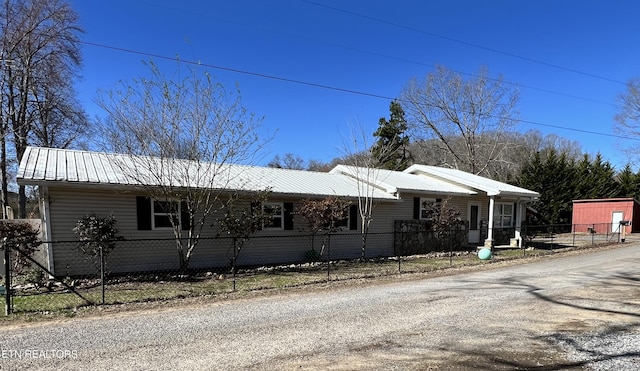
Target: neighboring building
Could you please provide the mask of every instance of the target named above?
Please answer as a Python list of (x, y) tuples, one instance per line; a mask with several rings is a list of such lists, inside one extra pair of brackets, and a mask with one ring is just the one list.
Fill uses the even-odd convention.
[[(611, 198), (609, 199), (595, 199), (573, 200), (573, 213), (572, 222), (575, 232), (615, 233), (622, 232), (625, 227), (624, 233), (640, 232), (640, 205), (637, 200), (630, 198)], [(622, 223), (627, 225), (620, 225), (623, 221), (628, 223)]]
[[(415, 164), (403, 172), (360, 168), (340, 165), (327, 173), (238, 165), (220, 167), (215, 187), (231, 191), (259, 191), (269, 187), (271, 191), (269, 205), (278, 211), (273, 224), (258, 232), (257, 236), (287, 236), (291, 238), (260, 239), (261, 245), (251, 244), (240, 256), (239, 264), (271, 264), (301, 261), (310, 246), (293, 237), (306, 235), (302, 223), (291, 216), (303, 199), (336, 196), (352, 200), (355, 205), (359, 197), (371, 197), (376, 205), (370, 229), (377, 236), (367, 241), (367, 256), (392, 256), (394, 252), (394, 223), (398, 220), (421, 219), (423, 202), (447, 199), (449, 206), (457, 209), (468, 223), (468, 243), (492, 245), (506, 237), (520, 243), (520, 225), (524, 216), (525, 205), (538, 197), (538, 193), (457, 170)], [(169, 239), (173, 237), (171, 229), (161, 223), (168, 216), (157, 210), (162, 201), (150, 199), (148, 189), (176, 179), (155, 179), (134, 163), (138, 159), (123, 155), (47, 148), (29, 147), (24, 154), (17, 174), (18, 184), (39, 186), (44, 241), (77, 241), (72, 230), (78, 219), (89, 213), (106, 216), (112, 213), (117, 220), (120, 234), (128, 240), (141, 239)], [(166, 240), (132, 248), (117, 248), (110, 257), (119, 264), (110, 266), (111, 272), (122, 272), (176, 269), (175, 246)], [(356, 258), (360, 256), (360, 239), (349, 237), (361, 227), (359, 217), (353, 208), (345, 229), (331, 242), (331, 258)], [(49, 268), (57, 274), (83, 274), (89, 271), (69, 265), (79, 257), (73, 244), (47, 243)], [(228, 249), (203, 245), (192, 258), (190, 268), (225, 266), (228, 262)], [(196, 187), (211, 183), (211, 179), (197, 183), (208, 175), (195, 173), (188, 187)], [(213, 225), (203, 231), (202, 237), (213, 239), (220, 230)], [(170, 163), (188, 167), (196, 164), (185, 160), (175, 160)], [(125, 170), (137, 171), (136, 181)], [(215, 225), (214, 215), (209, 221)], [(151, 159), (159, 164), (161, 159)]]

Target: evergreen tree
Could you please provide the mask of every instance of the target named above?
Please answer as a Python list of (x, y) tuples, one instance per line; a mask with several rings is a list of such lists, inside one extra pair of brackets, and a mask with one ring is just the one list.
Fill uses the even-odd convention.
[(630, 164), (626, 164), (625, 168), (618, 174), (617, 178), (619, 185), (619, 189), (618, 196), (623, 197), (630, 197), (637, 198), (638, 194), (639, 181), (639, 177), (640, 173), (637, 174), (632, 171)]
[(574, 197), (576, 199), (595, 199), (615, 197), (619, 195), (620, 191), (620, 184), (616, 181), (615, 171), (612, 165), (607, 161), (603, 161), (602, 157), (599, 153), (593, 161), (585, 154), (582, 159), (578, 164), (577, 174), (576, 179), (578, 183)]
[(640, 193), (640, 176), (632, 172), (628, 165), (617, 177), (612, 165), (599, 154), (592, 160), (586, 153), (578, 162), (569, 158), (566, 152), (559, 153), (553, 148), (541, 153), (536, 153), (533, 157), (523, 168), (517, 184), (522, 187), (538, 191), (540, 195), (539, 200), (533, 203), (532, 207), (538, 211), (539, 220), (537, 222), (543, 224), (566, 224), (571, 222), (573, 199), (595, 199), (617, 197), (633, 197)]
[(407, 130), (407, 123), (405, 119), (404, 111), (398, 102), (395, 100), (390, 103), (390, 117), (388, 121), (384, 118), (380, 118), (378, 128), (374, 134), (378, 139), (376, 143), (372, 148), (374, 158), (379, 159), (376, 167), (392, 170), (404, 170), (410, 165), (411, 157), (408, 151), (409, 138), (405, 133)]
[(544, 224), (564, 224), (569, 223), (571, 219), (572, 201), (576, 186), (575, 179), (575, 163), (567, 158), (565, 153), (559, 153), (552, 148), (544, 154), (536, 153), (532, 159), (524, 166), (518, 182), (519, 186), (539, 192), (541, 197), (531, 205), (538, 213), (537, 223)]

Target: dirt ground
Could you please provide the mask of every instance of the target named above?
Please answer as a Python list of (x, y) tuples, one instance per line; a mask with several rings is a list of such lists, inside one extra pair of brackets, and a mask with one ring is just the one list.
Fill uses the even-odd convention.
[[(558, 338), (569, 339), (573, 336), (596, 336), (618, 331), (633, 332), (640, 338), (640, 276), (632, 277), (620, 277), (564, 292), (561, 298), (548, 298), (551, 305), (510, 305), (500, 316), (507, 321), (497, 321), (496, 330), (489, 332), (501, 334), (499, 338), (487, 339), (469, 336), (446, 347), (439, 347), (425, 354), (425, 345), (418, 341), (379, 342), (353, 349), (342, 357), (324, 357), (310, 356), (305, 359), (286, 360), (280, 365), (283, 369), (326, 370), (408, 369), (415, 370), (576, 370), (591, 369), (586, 361), (573, 361), (567, 358), (567, 349), (559, 346)], [(605, 246), (592, 250), (570, 250), (546, 259), (609, 249), (617, 246)], [(517, 265), (537, 260), (538, 258), (525, 259), (500, 263), (502, 267)], [(607, 356), (594, 353), (594, 358)], [(479, 267), (462, 269), (459, 273)], [(424, 335), (416, 332), (413, 336), (420, 337)], [(636, 357), (640, 361), (640, 353)]]
[[(555, 291), (540, 290), (526, 282), (517, 283), (522, 290), (527, 290), (533, 300), (527, 301), (515, 301), (484, 323), (477, 333), (433, 342), (424, 330), (398, 333), (386, 338), (350, 346), (346, 352), (315, 352), (290, 358), (272, 359), (269, 364), (257, 365), (252, 369), (317, 370), (368, 370), (373, 369), (396, 370), (552, 370), (587, 369), (584, 362), (570, 360), (557, 341), (560, 336), (609, 333), (617, 331), (640, 332), (640, 276), (603, 275), (592, 273), (588, 284)], [(190, 309), (238, 301), (251, 301), (257, 298), (273, 296), (292, 297), (309, 292), (322, 292), (346, 289), (356, 286), (365, 289), (369, 286), (377, 286), (400, 281), (422, 280), (481, 271), (495, 271), (528, 263), (568, 256), (574, 256), (618, 248), (614, 245), (588, 249), (573, 249), (548, 256), (527, 258), (433, 272), (322, 284), (284, 290), (265, 290), (219, 297), (207, 297), (103, 307), (77, 311), (75, 318), (55, 317), (43, 317), (33, 320), (27, 318), (1, 323), (2, 329), (31, 327), (73, 321), (77, 319), (89, 320), (124, 317), (138, 314), (151, 315), (164, 312), (184, 312)], [(510, 285), (508, 281), (499, 285)]]

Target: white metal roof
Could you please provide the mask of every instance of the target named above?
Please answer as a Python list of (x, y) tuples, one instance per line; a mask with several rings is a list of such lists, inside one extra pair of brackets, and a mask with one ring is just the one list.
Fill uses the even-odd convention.
[(462, 186), (481, 191), (486, 192), (488, 196), (504, 195), (522, 197), (535, 198), (539, 197), (539, 193), (530, 190), (469, 173), (460, 170), (424, 165), (412, 165), (404, 171), (405, 173), (433, 177), (456, 183)]
[[(326, 196), (358, 197), (357, 182), (350, 178), (339, 174), (238, 165), (220, 165), (183, 160), (166, 160), (150, 157), (135, 157), (117, 154), (37, 147), (28, 147), (23, 156), (17, 175), (19, 184), (37, 185), (54, 183), (77, 184), (100, 186), (148, 186), (171, 185), (178, 187), (208, 187), (246, 191), (257, 191), (270, 187), (272, 192), (285, 195), (294, 195), (303, 197)], [(373, 198), (395, 200), (395, 196), (380, 189), (373, 193)], [(160, 178), (154, 174), (164, 174)], [(150, 167), (156, 171), (149, 171)]]
[(362, 183), (357, 183), (356, 179), (364, 180), (371, 185), (366, 194), (378, 199), (397, 200), (399, 191), (459, 195), (474, 195), (484, 191), (488, 196), (501, 195), (534, 198), (539, 197), (539, 193), (458, 170), (422, 165), (413, 165), (403, 172), (339, 165), (328, 173), (239, 165), (207, 163), (176, 159), (163, 159), (150, 157), (37, 147), (28, 147), (24, 154), (17, 173), (19, 184), (37, 185), (55, 183), (120, 187), (135, 186), (139, 187), (169, 185), (176, 187), (212, 188), (245, 191), (256, 191), (270, 188), (273, 193), (302, 197), (327, 196), (358, 197)]
[(344, 174), (356, 178), (367, 180), (390, 193), (395, 193), (399, 191), (403, 191), (438, 194), (463, 195), (476, 195), (476, 191), (433, 177), (418, 176), (408, 173), (383, 169), (372, 169), (361, 167), (338, 165), (330, 172)]

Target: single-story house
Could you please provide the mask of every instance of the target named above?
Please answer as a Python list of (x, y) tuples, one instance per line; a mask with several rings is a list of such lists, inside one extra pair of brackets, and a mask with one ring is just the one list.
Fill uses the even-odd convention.
[[(90, 213), (105, 216), (112, 214), (116, 219), (120, 234), (127, 240), (148, 240), (114, 250), (109, 256), (112, 272), (125, 272), (176, 269), (175, 243), (167, 242), (174, 235), (164, 222), (168, 218), (156, 204), (162, 201), (151, 199), (149, 190), (155, 187), (170, 186), (176, 189), (205, 186), (230, 192), (257, 191), (270, 188), (269, 206), (278, 211), (272, 224), (258, 232), (257, 236), (285, 236), (289, 238), (260, 239), (260, 244), (250, 244), (239, 258), (238, 264), (271, 264), (301, 261), (310, 246), (295, 237), (306, 235), (303, 222), (292, 216), (302, 200), (307, 198), (318, 199), (334, 196), (352, 200), (355, 205), (359, 197), (370, 197), (375, 205), (369, 230), (377, 236), (367, 241), (367, 256), (394, 256), (393, 236), (395, 220), (422, 219), (424, 202), (447, 199), (448, 205), (455, 208), (468, 223), (468, 243), (493, 245), (498, 231), (508, 231), (508, 237), (521, 244), (520, 227), (525, 211), (525, 205), (538, 197), (539, 193), (457, 170), (415, 164), (403, 172), (339, 165), (327, 173), (252, 166), (203, 164), (191, 161), (62, 149), (30, 147), (24, 153), (17, 175), (19, 184), (38, 186), (44, 239), (48, 250), (48, 267), (57, 275), (72, 275), (92, 272), (90, 267), (83, 269), (74, 242), (78, 240), (73, 229), (79, 219)], [(352, 206), (346, 229), (331, 241), (332, 258), (356, 258), (360, 256), (360, 239), (352, 237), (361, 228), (359, 215)], [(205, 240), (191, 259), (190, 268), (202, 268), (227, 265), (229, 260), (228, 249), (216, 247)], [(200, 237), (213, 240), (219, 233), (214, 215)]]
[(591, 199), (573, 200), (572, 224), (575, 232), (615, 233), (619, 233), (623, 232), (623, 227), (625, 233), (631, 233), (640, 231), (640, 203), (633, 198), (610, 198), (606, 199)]

